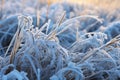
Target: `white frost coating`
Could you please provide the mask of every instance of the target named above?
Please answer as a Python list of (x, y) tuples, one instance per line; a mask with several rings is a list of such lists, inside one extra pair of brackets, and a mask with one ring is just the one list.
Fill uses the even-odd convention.
[(50, 76), (50, 80), (58, 80), (60, 79), (56, 76), (54, 74), (51, 78)]
[[(69, 80), (71, 76), (74, 78), (76, 79), (74, 80), (83, 80), (84, 79), (84, 75), (83, 77), (81, 70), (80, 71), (79, 67), (75, 66), (75, 63), (71, 62), (70, 63), (69, 61), (68, 66), (69, 67), (63, 68), (56, 73), (56, 74), (51, 77), (50, 76), (50, 80), (56, 80), (54, 79), (61, 80), (67, 80), (68, 79)], [(67, 74), (67, 75), (66, 76), (66, 74)]]
[(2, 80), (9, 80), (7, 79), (13, 80), (17, 79), (18, 80), (28, 80), (28, 78), (27, 78), (25, 73), (23, 72), (19, 72), (16, 70), (14, 70), (12, 71), (6, 75), (3, 75)]
[[(0, 80), (8, 80), (8, 78), (12, 80), (17, 78), (25, 80), (39, 80), (91, 80), (91, 78), (95, 80), (99, 79), (104, 80), (120, 80), (120, 36), (116, 36), (120, 34), (120, 23), (118, 15), (120, 12), (118, 9), (110, 12), (99, 8), (94, 8), (94, 6), (87, 7), (85, 6), (75, 6), (71, 4), (66, 3), (62, 3), (52, 4), (48, 6), (41, 3), (38, 10), (40, 11), (39, 18), (40, 18), (38, 26), (36, 27), (36, 8), (39, 3), (34, 4), (35, 0), (30, 0), (32, 1), (26, 0), (1, 0), (5, 1), (4, 6), (8, 6), (2, 8), (4, 8), (3, 16), (0, 15), (0, 72)], [(12, 48), (16, 49), (13, 56), (12, 66), (9, 62), (11, 54), (10, 55)], [(20, 47), (13, 48), (13, 43), (15, 42), (15, 38), (20, 38), (16, 45), (20, 45)], [(12, 16), (22, 11), (23, 16), (19, 16), (17, 22), (17, 16)], [(16, 29), (18, 33), (15, 35)], [(11, 7), (12, 5), (13, 9), (7, 7)], [(104, 20), (103, 24), (101, 19)], [(12, 37), (14, 39), (11, 41)], [(18, 31), (17, 28), (17, 24), (18, 26)], [(0, 14), (2, 13), (0, 10)], [(31, 12), (35, 14), (31, 14)], [(28, 15), (30, 16), (24, 16)], [(25, 7), (23, 8), (20, 7)]]

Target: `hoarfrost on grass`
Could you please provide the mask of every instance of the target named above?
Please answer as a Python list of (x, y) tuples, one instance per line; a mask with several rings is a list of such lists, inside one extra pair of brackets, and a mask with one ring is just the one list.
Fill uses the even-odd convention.
[[(20, 3), (15, 1), (16, 5), (12, 5), (19, 7), (12, 10), (14, 11), (9, 13), (9, 8), (4, 10), (5, 15), (0, 17), (1, 19), (6, 18), (0, 21), (0, 77), (1, 80), (12, 80), (16, 79), (21, 80), (73, 80), (93, 80), (91, 79), (100, 80), (106, 80), (104, 79), (113, 80), (119, 80), (120, 76), (120, 52), (119, 54), (120, 46), (120, 29), (120, 25), (119, 18), (116, 18), (118, 15), (111, 13), (107, 16), (102, 11), (102, 9), (95, 9), (92, 14), (91, 11), (86, 9), (86, 7), (82, 6), (74, 6), (68, 3), (61, 3), (51, 4), (48, 9), (46, 5), (43, 7), (40, 6), (41, 13), (40, 16), (40, 21), (41, 22), (37, 23), (36, 16), (34, 16), (34, 8), (31, 8), (33, 11), (29, 12), (29, 6), (36, 7), (37, 3), (31, 4), (30, 1), (28, 5), (24, 5), (25, 9), (25, 13), (20, 7)], [(23, 11), (25, 15), (17, 16), (17, 15), (21, 13), (14, 13), (12, 12), (17, 11), (17, 8), (21, 12)], [(4, 8), (8, 7), (7, 4), (12, 2), (8, 1), (4, 6)], [(86, 15), (79, 15), (79, 13), (86, 13)], [(30, 16), (26, 16), (28, 12)], [(115, 16), (109, 17), (111, 14)], [(120, 11), (116, 11), (117, 14)], [(16, 16), (10, 16), (15, 14)], [(48, 14), (47, 9), (49, 12)], [(90, 9), (92, 8), (87, 8)]]

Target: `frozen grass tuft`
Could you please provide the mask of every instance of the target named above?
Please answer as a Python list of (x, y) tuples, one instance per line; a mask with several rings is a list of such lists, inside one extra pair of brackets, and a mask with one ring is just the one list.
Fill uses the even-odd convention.
[[(8, 14), (9, 10), (5, 10), (6, 13), (1, 18), (9, 17), (1, 21), (0, 22), (0, 54), (0, 80), (16, 80), (14, 79), (21, 80), (94, 80), (120, 80), (120, 36), (119, 32), (120, 28), (120, 23), (116, 17), (114, 16), (109, 19), (109, 16), (105, 17), (108, 13), (104, 11), (102, 13), (102, 9), (96, 9), (92, 12), (89, 10), (84, 6), (74, 6), (70, 4), (66, 3), (56, 4), (51, 4), (51, 2), (46, 3), (48, 5), (41, 8), (40, 1), (38, 5), (32, 4), (33, 7), (37, 7), (37, 13), (36, 18), (32, 12), (30, 16), (26, 15), (22, 9), (18, 7), (20, 12), (24, 13), (25, 15), (17, 16), (9, 16), (14, 13)], [(24, 7), (27, 13), (27, 1), (25, 1), (22, 7)], [(36, 13), (36, 9), (32, 8), (34, 12), (34, 9)], [(15, 1), (16, 5), (19, 3)], [(112, 23), (109, 26), (108, 23)], [(6, 3), (4, 5), (6, 8)], [(29, 7), (31, 4), (29, 2)], [(85, 13), (84, 15), (81, 13)], [(115, 22), (111, 22), (115, 20)], [(92, 8), (87, 7), (90, 9)]]

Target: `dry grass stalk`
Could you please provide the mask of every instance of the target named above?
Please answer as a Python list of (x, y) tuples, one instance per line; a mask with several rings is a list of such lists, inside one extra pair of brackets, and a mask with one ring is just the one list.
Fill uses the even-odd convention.
[[(5, 3), (5, 1), (3, 0), (1, 0), (0, 12), (0, 18), (2, 18), (3, 14), (3, 7)], [(1, 27), (1, 26), (0, 25), (0, 27)]]
[(41, 1), (39, 0), (37, 6), (36, 14), (37, 18), (37, 27), (39, 27), (40, 21), (40, 9), (39, 11)]
[(39, 27), (40, 21), (40, 12), (38, 7), (37, 12), (37, 27)]
[(60, 26), (65, 16), (66, 12), (64, 12), (58, 21), (56, 26), (54, 30), (50, 33), (49, 33), (47, 38), (48, 40), (56, 36), (58, 27)]
[(20, 44), (21, 44), (22, 34), (19, 28), (18, 31), (17, 31), (15, 40), (14, 44), (10, 57), (10, 63), (12, 63), (14, 59), (14, 57), (16, 53), (19, 48)]
[(60, 19), (59, 20), (57, 28), (58, 27), (61, 25), (61, 24), (64, 18), (65, 18), (66, 12), (64, 11)]
[[(13, 48), (10, 55), (10, 63), (13, 63), (15, 55), (20, 46), (23, 36), (23, 29), (26, 27), (30, 26), (30, 25), (26, 23), (29, 23), (29, 21), (27, 17), (23, 16), (22, 17), (21, 21), (23, 21), (18, 23), (18, 28), (15, 35), (14, 35), (13, 39), (10, 44), (7, 51), (6, 50), (6, 55), (7, 53), (9, 50), (9, 49), (11, 46), (13, 44)], [(15, 43), (13, 43), (13, 42), (14, 42)]]
[(13, 37), (5, 53), (5, 56), (3, 57), (6, 57), (10, 49), (13, 44), (16, 37), (16, 35), (18, 31), (17, 31)]
[(6, 1), (2, 0), (1, 3), (1, 8), (3, 8), (3, 5), (4, 7), (5, 2)]
[(48, 20), (49, 8), (51, 4), (51, 0), (47, 0), (47, 6), (48, 4), (47, 10), (46, 17)]

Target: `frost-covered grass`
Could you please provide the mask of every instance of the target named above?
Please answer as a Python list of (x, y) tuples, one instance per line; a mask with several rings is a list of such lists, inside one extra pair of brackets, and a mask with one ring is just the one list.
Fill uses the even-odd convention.
[[(42, 6), (38, 6), (38, 2), (31, 1), (27, 0), (23, 2), (21, 0), (15, 1), (13, 0), (9, 1), (3, 0), (5, 4), (3, 4), (1, 9), (5, 11), (0, 12), (0, 26), (0, 80), (119, 80), (120, 78), (120, 22), (119, 9), (115, 9), (114, 11), (107, 11), (102, 8), (94, 8), (94, 6), (73, 5), (70, 3), (59, 3), (51, 4), (50, 2), (44, 3), (39, 2)], [(9, 9), (8, 6), (14, 6), (13, 10)], [(13, 2), (15, 4), (9, 4)], [(25, 4), (21, 4), (21, 2)]]

